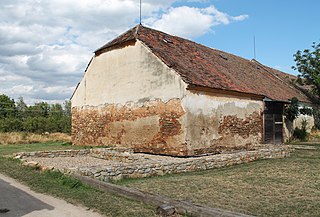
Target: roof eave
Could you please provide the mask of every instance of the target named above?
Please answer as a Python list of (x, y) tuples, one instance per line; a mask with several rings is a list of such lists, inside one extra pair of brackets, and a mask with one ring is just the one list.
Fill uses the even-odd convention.
[(243, 92), (234, 90), (230, 90), (215, 88), (208, 87), (199, 85), (189, 84), (188, 83), (187, 90), (192, 90), (208, 92), (217, 93), (228, 94), (238, 96), (248, 97), (249, 98), (258, 100), (262, 100), (266, 97), (263, 95), (252, 93)]

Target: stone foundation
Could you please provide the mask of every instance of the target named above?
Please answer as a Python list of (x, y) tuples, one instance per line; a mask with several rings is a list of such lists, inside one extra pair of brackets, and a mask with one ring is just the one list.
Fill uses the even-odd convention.
[[(128, 152), (124, 149), (116, 152), (111, 149), (98, 150), (98, 149), (72, 151), (62, 152), (64, 151), (42, 152), (36, 152), (31, 154), (23, 153), (18, 154), (18, 156), (25, 158), (25, 161), (37, 161), (37, 157), (50, 157), (56, 156), (63, 157), (69, 155), (70, 156), (83, 155), (89, 155), (96, 158), (106, 159), (105, 165), (96, 165), (64, 168), (53, 168), (62, 172), (76, 174), (93, 178), (104, 181), (117, 180), (128, 178), (138, 178), (154, 176), (161, 176), (167, 174), (171, 174), (198, 171), (223, 167), (250, 162), (256, 160), (288, 157), (292, 150), (291, 146), (284, 146), (267, 145), (258, 147), (254, 150), (248, 151), (241, 151), (230, 153), (197, 157), (180, 158), (176, 157), (150, 155), (144, 154), (133, 154)], [(50, 158), (49, 158), (44, 165), (40, 165), (45, 168), (52, 167), (50, 164)]]
[(61, 150), (45, 151), (27, 152), (23, 152), (17, 153), (13, 156), (16, 158), (22, 159), (31, 158), (42, 158), (75, 157), (89, 156), (92, 157), (102, 159), (110, 161), (127, 162), (133, 162), (138, 160), (134, 158), (133, 151), (132, 149), (117, 147), (119, 148), (96, 148), (92, 149), (70, 150)]

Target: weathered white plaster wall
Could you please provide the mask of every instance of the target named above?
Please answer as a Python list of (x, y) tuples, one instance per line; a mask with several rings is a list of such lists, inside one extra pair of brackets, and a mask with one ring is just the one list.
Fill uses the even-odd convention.
[[(262, 135), (262, 118), (261, 114), (263, 110), (263, 102), (258, 100), (253, 100), (249, 98), (215, 93), (188, 91), (182, 101), (183, 107), (187, 112), (185, 123), (186, 130), (185, 133), (186, 141), (189, 150), (205, 148), (210, 148), (214, 149), (215, 146), (223, 146), (230, 147), (243, 146), (249, 144), (256, 144), (261, 143)], [(238, 125), (229, 127), (228, 123), (224, 123), (225, 122), (232, 121), (231, 125)], [(254, 124), (254, 132), (250, 129)], [(227, 129), (222, 129), (224, 127)]]
[[(232, 149), (236, 147), (242, 148), (247, 145), (253, 145), (261, 142), (262, 136), (262, 118), (263, 102), (245, 97), (234, 96), (230, 95), (187, 90), (187, 86), (176, 72), (172, 70), (162, 62), (141, 42), (137, 41), (134, 45), (109, 51), (93, 58), (80, 84), (72, 97), (73, 117), (73, 141), (78, 144), (95, 145), (126, 145), (146, 152), (153, 149), (152, 153), (161, 153), (177, 155), (195, 155), (207, 152), (218, 147), (226, 147)], [(155, 109), (149, 102), (158, 102)]]
[(83, 77), (73, 95), (71, 99), (72, 106), (80, 106), (85, 105), (86, 97), (86, 91), (85, 84), (86, 82), (85, 77)]
[(164, 102), (174, 98), (182, 98), (185, 88), (185, 84), (178, 75), (152, 54), (150, 50), (138, 40), (134, 45), (128, 46), (124, 48), (111, 50), (98, 56), (94, 57), (72, 99), (72, 106), (96, 106), (106, 104), (119, 104), (124, 105), (130, 102), (143, 102), (156, 99), (160, 99)]
[(285, 121), (284, 130), (284, 140), (285, 142), (289, 141), (289, 139), (293, 136), (293, 132), (295, 128), (300, 128), (301, 130), (302, 124), (302, 123), (305, 119), (307, 122), (307, 126), (306, 128), (308, 133), (310, 133), (312, 129), (313, 128), (315, 123), (314, 122), (314, 118), (313, 116), (305, 115), (299, 115), (293, 122), (287, 121)]
[(302, 127), (302, 125), (303, 121), (307, 121), (307, 125), (306, 128), (308, 133), (309, 131), (309, 134), (314, 126), (314, 117), (309, 115), (299, 115), (294, 121), (293, 126), (294, 130), (296, 127), (301, 129)]

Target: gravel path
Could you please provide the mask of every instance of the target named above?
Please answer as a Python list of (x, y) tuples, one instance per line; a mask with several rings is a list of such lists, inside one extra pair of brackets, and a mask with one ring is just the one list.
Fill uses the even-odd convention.
[(206, 159), (207, 156), (192, 158), (186, 158), (155, 155), (144, 154), (140, 154), (136, 153), (138, 154), (133, 154), (136, 160), (133, 162), (122, 162), (110, 160), (106, 160), (93, 157), (89, 156), (63, 157), (56, 157), (52, 158), (46, 157), (29, 157), (24, 160), (27, 162), (34, 161), (38, 163), (42, 166), (49, 167), (53, 167), (58, 170), (69, 169), (75, 169), (81, 167), (87, 167), (110, 166), (127, 165), (138, 164), (151, 164), (165, 162), (170, 163), (170, 162), (174, 163), (181, 162), (192, 161), (195, 159)]

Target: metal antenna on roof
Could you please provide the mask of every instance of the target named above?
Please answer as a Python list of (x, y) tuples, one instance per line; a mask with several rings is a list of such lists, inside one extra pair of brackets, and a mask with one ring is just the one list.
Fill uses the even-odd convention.
[(141, 0), (140, 1), (140, 26), (142, 22), (142, 5)]
[(256, 61), (256, 49), (255, 36), (253, 37), (254, 49), (254, 58)]

